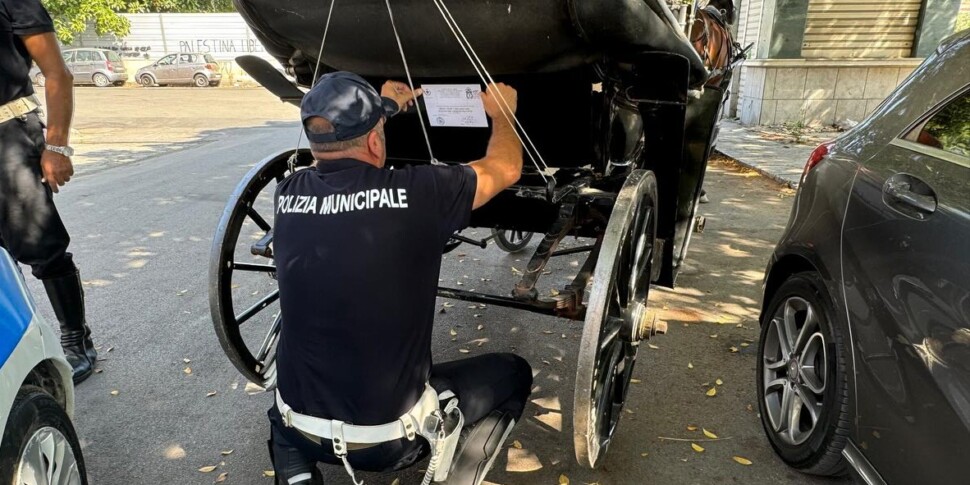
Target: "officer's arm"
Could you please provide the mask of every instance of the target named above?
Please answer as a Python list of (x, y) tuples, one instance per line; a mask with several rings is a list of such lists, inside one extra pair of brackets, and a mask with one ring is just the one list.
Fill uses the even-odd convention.
[(54, 33), (40, 33), (21, 37), (30, 55), (37, 64), (45, 78), (45, 87), (47, 111), (47, 143), (60, 146), (68, 145), (74, 105), (73, 96), (73, 77), (63, 59)]
[(514, 128), (502, 113), (495, 91), (499, 91), (513, 113), (517, 106), (517, 94), (514, 89), (502, 83), (490, 85), (487, 92), (482, 94), (482, 98), (486, 113), (493, 119), (493, 128), (486, 155), (483, 159), (468, 164), (475, 170), (477, 177), (477, 187), (472, 209), (479, 208), (505, 189), (517, 182), (521, 176), (523, 161), (523, 151)]

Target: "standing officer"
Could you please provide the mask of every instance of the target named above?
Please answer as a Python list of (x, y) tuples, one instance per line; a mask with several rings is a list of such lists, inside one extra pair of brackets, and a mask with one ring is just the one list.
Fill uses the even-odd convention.
[[(73, 78), (62, 59), (51, 17), (38, 0), (0, 0), (0, 244), (20, 263), (31, 266), (33, 275), (43, 281), (61, 329), (61, 344), (72, 367), (75, 384), (91, 376), (96, 355), (84, 314), (84, 300), (80, 277), (68, 248), (70, 238), (59, 216), (53, 200), (53, 193), (70, 180), (73, 173), (71, 158), (73, 151), (68, 145), (73, 108)], [(33, 59), (46, 79), (45, 88), (48, 114), (46, 140), (38, 103), (28, 73)]]
[(311, 167), (289, 176), (277, 187), (274, 244), (283, 319), (277, 360), (278, 384), (276, 404), (269, 412), (272, 429), (271, 449), (280, 484), (312, 484), (316, 462), (342, 464), (353, 478), (354, 470), (387, 471), (405, 468), (432, 452), (427, 474), (449, 473), (447, 484), (480, 485), (515, 422), (519, 420), (531, 390), (532, 370), (525, 360), (513, 354), (492, 354), (432, 365), (431, 338), (442, 250), (452, 234), (468, 225), (471, 212), (520, 179), (523, 152), (513, 128), (502, 114), (495, 98), (497, 90), (515, 112), (516, 91), (499, 83), (480, 96), (494, 125), (485, 158), (466, 165), (425, 165), (387, 171), (384, 123), (393, 114), (411, 104), (412, 92), (402, 83), (386, 82), (383, 99), (363, 78), (345, 71), (324, 75), (302, 101), (301, 114), (315, 161)]

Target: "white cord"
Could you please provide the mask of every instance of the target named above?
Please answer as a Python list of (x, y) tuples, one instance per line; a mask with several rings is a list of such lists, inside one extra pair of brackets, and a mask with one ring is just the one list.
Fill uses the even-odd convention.
[[(485, 84), (495, 84), (494, 80), (455, 20), (443, 0), (433, 0), (438, 8), (444, 19), (466, 54)], [(526, 131), (502, 95), (500, 91), (496, 91), (501, 102), (499, 106), (507, 121), (512, 122), (505, 110), (508, 110), (517, 127), (522, 131), (522, 135), (528, 143), (528, 147), (533, 151), (544, 169), (549, 169), (547, 165)], [(530, 152), (529, 155), (541, 175), (543, 170), (536, 161)], [(481, 66), (481, 71), (479, 71), (477, 66)], [(522, 142), (522, 137), (518, 138)]]
[[(314, 87), (318, 79), (318, 75), (324, 48), (328, 33), (336, 0), (331, 0), (331, 4), (329, 8), (327, 20), (317, 58), (310, 89)], [(305, 125), (301, 121), (301, 128), (296, 145), (296, 150), (288, 162), (291, 174), (294, 171), (296, 158), (300, 148), (305, 130)]]
[(432, 150), (430, 140), (421, 110), (415, 92), (415, 87), (411, 76), (401, 40), (398, 31), (389, 0), (385, 0), (394, 35), (400, 52), (408, 83), (411, 90), (414, 106), (418, 114), (420, 125), (426, 142), (431, 164), (437, 164), (438, 162), (434, 156)]

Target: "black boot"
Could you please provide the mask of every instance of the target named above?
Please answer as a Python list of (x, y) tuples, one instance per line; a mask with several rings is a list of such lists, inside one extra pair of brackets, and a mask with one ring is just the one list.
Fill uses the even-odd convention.
[(73, 380), (76, 385), (89, 377), (93, 372), (97, 354), (90, 336), (91, 332), (85, 319), (84, 295), (79, 273), (75, 272), (65, 276), (42, 280), (61, 328), (61, 344), (67, 360), (73, 368)]
[(463, 436), (450, 471), (448, 478), (444, 483), (448, 485), (480, 485), (499, 454), (515, 423), (512, 415), (498, 411), (493, 411), (469, 429), (463, 430)]

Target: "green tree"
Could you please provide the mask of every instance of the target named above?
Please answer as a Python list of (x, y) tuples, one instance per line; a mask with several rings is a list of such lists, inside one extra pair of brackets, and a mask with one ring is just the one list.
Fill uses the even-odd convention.
[(235, 10), (231, 0), (128, 0), (128, 12), (137, 13), (141, 12), (164, 13), (172, 12), (183, 13), (208, 13), (231, 12)]
[(71, 44), (77, 34), (84, 32), (90, 24), (98, 35), (114, 34), (120, 36), (127, 35), (130, 29), (130, 22), (118, 13), (127, 10), (128, 6), (126, 0), (42, 0), (45, 6), (53, 18), (57, 37), (63, 44)]

